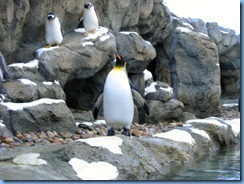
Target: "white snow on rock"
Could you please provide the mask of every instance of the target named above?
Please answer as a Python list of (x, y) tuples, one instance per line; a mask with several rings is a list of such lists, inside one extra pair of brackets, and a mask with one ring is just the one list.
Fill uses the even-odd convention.
[(192, 32), (191, 30), (185, 27), (177, 27), (176, 30), (178, 30), (178, 31), (187, 33)]
[(154, 133), (153, 137), (156, 137), (168, 139), (175, 141), (189, 143), (187, 144), (193, 145), (195, 144), (195, 140), (192, 138), (191, 134), (183, 130), (175, 129), (169, 131), (168, 132), (155, 134)]
[(1, 104), (5, 106), (9, 109), (8, 110), (18, 111), (19, 110), (23, 110), (24, 108), (36, 106), (42, 104), (49, 104), (49, 105), (53, 103), (65, 103), (64, 100), (58, 99), (54, 99), (45, 98), (41, 99), (34, 101), (26, 103), (18, 103), (6, 102)]
[(70, 159), (69, 163), (77, 174), (77, 177), (83, 180), (113, 180), (117, 178), (119, 174), (118, 169), (113, 165), (107, 162), (101, 162), (103, 161), (97, 162), (93, 162), (89, 163), (83, 160), (77, 158), (73, 158), (71, 159)]
[(36, 59), (35, 59), (31, 61), (30, 61), (27, 63), (15, 63), (8, 65), (8, 67), (12, 67), (25, 68), (38, 68), (38, 63), (40, 62)]
[(18, 79), (20, 82), (26, 85), (30, 85), (37, 86), (36, 83), (35, 83), (28, 79)]
[(46, 164), (48, 163), (44, 160), (40, 158), (37, 158), (41, 155), (38, 153), (24, 153), (26, 154), (22, 154), (18, 156), (13, 159), (13, 163), (17, 164), (18, 165), (41, 165)]
[(205, 123), (214, 125), (227, 128), (227, 125), (224, 124), (215, 119), (191, 119), (193, 120), (189, 120), (184, 123), (194, 123), (192, 122), (199, 123)]
[(95, 120), (97, 121), (93, 122), (93, 124), (98, 125), (105, 125), (106, 123), (106, 121), (104, 120)]
[(155, 87), (157, 84), (157, 82), (153, 82), (152, 84), (151, 82), (151, 85), (145, 88), (144, 96), (145, 94), (145, 96), (149, 93), (157, 92), (156, 91), (156, 87)]
[(40, 57), (41, 56), (43, 52), (49, 51), (59, 48), (59, 46), (56, 46), (48, 48), (45, 47), (41, 48), (37, 50), (36, 49), (37, 57)]
[(107, 149), (111, 152), (115, 154), (123, 154), (120, 147), (118, 146), (121, 146), (123, 141), (122, 139), (116, 136), (113, 136), (109, 137), (99, 137), (84, 139), (80, 139), (76, 141), (80, 141), (89, 144), (90, 146), (106, 148)]
[(136, 32), (123, 31), (120, 32), (120, 33), (128, 35), (131, 34), (137, 34), (138, 36), (138, 33)]
[(92, 42), (86, 42), (82, 43), (83, 48), (84, 47), (88, 45), (93, 46), (95, 44)]
[(209, 133), (208, 135), (206, 131), (195, 128), (191, 128), (191, 131), (197, 134), (198, 134), (203, 137), (208, 138), (206, 139), (211, 140), (209, 136)]
[(235, 137), (239, 136), (237, 135), (240, 134), (240, 119), (239, 118), (235, 118), (237, 119), (225, 120), (226, 123), (230, 125), (232, 129), (235, 136)]
[(152, 73), (146, 69), (143, 71), (144, 77), (144, 81), (145, 81), (149, 80), (153, 78)]

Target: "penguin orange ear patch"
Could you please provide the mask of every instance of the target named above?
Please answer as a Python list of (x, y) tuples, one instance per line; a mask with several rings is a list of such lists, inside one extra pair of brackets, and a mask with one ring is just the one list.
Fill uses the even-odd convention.
[(116, 56), (120, 61), (121, 59), (121, 58), (116, 52)]

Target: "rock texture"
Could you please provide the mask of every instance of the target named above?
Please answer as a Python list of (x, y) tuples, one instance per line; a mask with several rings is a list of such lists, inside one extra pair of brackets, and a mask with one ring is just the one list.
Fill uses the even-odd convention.
[[(105, 137), (101, 137), (78, 140), (64, 145), (42, 145), (23, 148), (19, 147), (7, 152), (3, 150), (0, 153), (0, 177), (4, 180), (62, 180), (99, 179), (105, 178), (119, 180), (141, 180), (152, 179), (167, 175), (172, 167), (194, 160), (209, 153), (212, 153), (224, 145), (228, 146), (233, 144), (239, 142), (240, 131), (236, 134), (235, 128), (240, 128), (240, 121), (235, 124), (226, 121), (215, 119), (196, 119), (188, 121), (182, 128), (174, 129), (164, 133), (154, 134), (153, 137), (141, 138), (135, 137), (131, 138), (123, 136)], [(97, 178), (100, 175), (94, 175), (99, 169), (98, 163), (103, 163), (113, 167), (118, 173), (111, 178), (103, 175)], [(94, 164), (92, 171), (88, 172), (90, 167), (89, 164)], [(87, 163), (84, 171), (84, 165), (78, 165), (82, 162)], [(70, 164), (75, 159), (76, 163)], [(21, 163), (15, 161), (21, 159)], [(76, 168), (80, 168), (80, 172)]]

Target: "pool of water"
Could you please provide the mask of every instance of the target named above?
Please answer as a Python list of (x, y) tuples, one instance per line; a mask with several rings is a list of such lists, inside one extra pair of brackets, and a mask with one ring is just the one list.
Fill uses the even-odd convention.
[(179, 165), (171, 165), (166, 175), (160, 176), (153, 179), (160, 180), (185, 180), (189, 181), (194, 180), (201, 180), (205, 181), (216, 180), (240, 180), (240, 145), (238, 145), (231, 147), (222, 149), (214, 154), (202, 157), (202, 158), (190, 163), (187, 163)]

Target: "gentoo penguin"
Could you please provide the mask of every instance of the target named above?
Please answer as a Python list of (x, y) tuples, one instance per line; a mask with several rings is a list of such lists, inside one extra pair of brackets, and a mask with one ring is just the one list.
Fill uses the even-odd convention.
[(105, 81), (103, 92), (99, 95), (93, 109), (93, 116), (96, 120), (100, 109), (103, 103), (103, 113), (106, 123), (108, 130), (107, 136), (115, 135), (114, 129), (119, 129), (119, 130), (123, 129), (123, 134), (130, 137), (130, 127), (133, 120), (134, 112), (134, 105), (133, 96), (139, 105), (139, 106), (143, 106), (146, 113), (149, 114), (147, 104), (145, 100), (141, 95), (134, 87), (130, 81), (127, 74), (126, 68), (126, 64), (123, 58), (116, 53), (116, 60), (117, 58), (116, 64), (114, 67), (109, 73)]
[(84, 34), (86, 37), (88, 34), (89, 33), (94, 33), (92, 34), (96, 33), (97, 30), (99, 25), (98, 16), (98, 15), (92, 3), (90, 2), (86, 2), (84, 6), (83, 13), (83, 17), (80, 18), (79, 28), (83, 20), (83, 24), (86, 31)]
[(2, 84), (3, 79), (9, 79), (10, 77), (10, 75), (7, 69), (6, 61), (5, 60), (4, 56), (0, 51), (0, 93), (3, 93), (3, 82)]
[(63, 39), (62, 31), (61, 30), (61, 26), (58, 18), (54, 13), (50, 12), (51, 13), (48, 13), (45, 25), (45, 37), (48, 44), (46, 47), (57, 46), (59, 46), (61, 43)]

